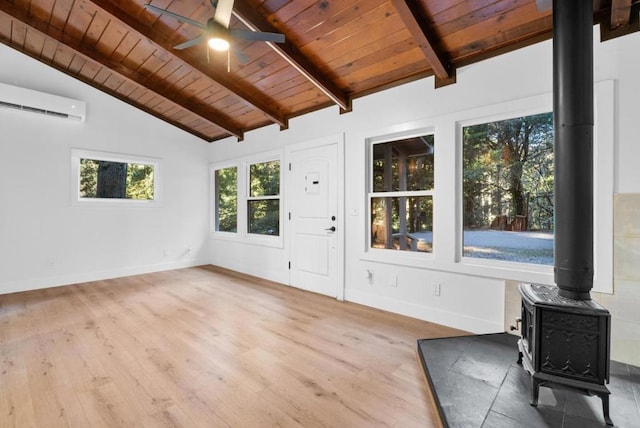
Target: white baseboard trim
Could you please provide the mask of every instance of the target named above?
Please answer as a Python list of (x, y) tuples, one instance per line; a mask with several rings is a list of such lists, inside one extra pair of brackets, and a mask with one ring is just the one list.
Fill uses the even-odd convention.
[(164, 263), (135, 266), (101, 271), (85, 272), (23, 279), (18, 281), (12, 281), (4, 283), (0, 282), (0, 295), (18, 292), (49, 288), (68, 285), (103, 280), (170, 270), (205, 265), (209, 264), (208, 258), (197, 258)]
[(289, 285), (288, 272), (283, 272), (280, 270), (275, 270), (253, 269), (251, 265), (231, 263), (223, 263), (209, 260), (208, 264), (252, 276), (285, 285)]
[(469, 316), (464, 314), (451, 312), (437, 308), (424, 306), (363, 292), (359, 290), (345, 289), (345, 300), (348, 301), (407, 316), (467, 331), (477, 334), (482, 334), (500, 332), (504, 332), (504, 327), (502, 322), (494, 322)]

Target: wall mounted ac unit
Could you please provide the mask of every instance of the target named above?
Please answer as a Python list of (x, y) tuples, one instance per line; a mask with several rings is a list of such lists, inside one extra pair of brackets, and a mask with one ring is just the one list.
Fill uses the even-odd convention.
[(86, 104), (85, 102), (46, 93), (24, 88), (3, 83), (0, 83), (0, 107), (14, 109), (56, 117), (64, 118), (84, 122), (86, 117)]

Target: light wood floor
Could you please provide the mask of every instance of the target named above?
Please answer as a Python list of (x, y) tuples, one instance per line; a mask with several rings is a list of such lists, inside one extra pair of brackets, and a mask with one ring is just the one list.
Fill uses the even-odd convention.
[(200, 267), (0, 296), (0, 427), (261, 427), (284, 426), (317, 427), (420, 427), (441, 426), (415, 352), (418, 338), (460, 335), (460, 331), (348, 303), (210, 267)]

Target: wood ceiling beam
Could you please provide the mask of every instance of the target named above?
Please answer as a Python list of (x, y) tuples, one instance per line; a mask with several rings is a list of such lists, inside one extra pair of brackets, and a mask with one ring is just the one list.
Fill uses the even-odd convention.
[[(267, 44), (286, 61), (336, 104), (344, 111), (351, 111), (351, 98), (323, 73), (287, 39), (284, 43), (274, 43), (268, 42)], [(257, 12), (255, 8), (250, 5), (244, 0), (235, 0), (233, 12), (234, 16), (252, 31), (272, 32), (279, 33), (280, 31), (271, 24), (264, 16)]]
[(631, 7), (629, 13), (629, 21), (624, 25), (620, 25), (612, 29), (612, 25), (614, 13), (613, 8), (615, 6), (611, 3), (604, 4), (602, 9), (594, 10), (594, 23), (600, 24), (600, 41), (602, 42), (640, 31), (640, 0), (633, 0), (631, 3)]
[[(243, 87), (236, 83), (228, 73), (221, 73), (212, 68), (207, 68), (199, 65), (196, 58), (188, 52), (174, 49), (175, 43), (162, 36), (159, 32), (154, 30), (151, 25), (145, 25), (130, 14), (126, 13), (110, 0), (89, 0), (94, 4), (105, 12), (141, 37), (147, 39), (154, 44), (163, 49), (195, 70), (207, 76), (222, 86), (231, 93), (256, 109), (262, 112), (273, 122), (284, 128), (288, 128), (288, 119), (276, 108), (270, 105), (262, 99), (260, 94), (252, 94), (250, 89)], [(144, 11), (144, 13), (153, 13)]]
[(612, 0), (611, 5), (611, 9), (610, 28), (613, 30), (619, 27), (628, 26), (630, 21), (631, 12), (632, 0)]
[[(451, 64), (446, 61), (444, 53), (440, 51), (431, 30), (428, 26), (428, 20), (418, 3), (414, 0), (391, 0), (392, 4), (418, 44), (432, 68), (436, 77), (436, 86), (442, 86), (446, 84), (455, 82), (455, 72)], [(442, 84), (437, 84), (439, 79)]]
[[(84, 43), (52, 26), (46, 21), (30, 15), (7, 2), (0, 2), (0, 10), (15, 20), (47, 37), (55, 40), (59, 43), (71, 49), (85, 58), (96, 62), (106, 67), (126, 80), (130, 81), (187, 110), (218, 127), (241, 140), (243, 139), (243, 133), (241, 129), (220, 116), (219, 112), (215, 111), (209, 107), (200, 106), (166, 84), (158, 82), (154, 79), (149, 79), (137, 72), (125, 67), (122, 63), (112, 60), (99, 52), (91, 45)], [(168, 119), (161, 116), (162, 120)], [(131, 102), (125, 98), (125, 102)], [(185, 129), (183, 125), (179, 128)], [(147, 108), (142, 109), (148, 112)]]

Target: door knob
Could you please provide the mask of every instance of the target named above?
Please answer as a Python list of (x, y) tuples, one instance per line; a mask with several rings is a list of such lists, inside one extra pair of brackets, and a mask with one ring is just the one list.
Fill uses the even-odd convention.
[(336, 231), (336, 227), (334, 226), (333, 226), (329, 228), (324, 229), (327, 231), (335, 232)]

